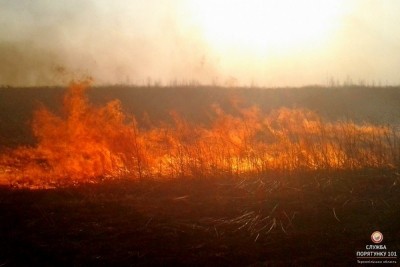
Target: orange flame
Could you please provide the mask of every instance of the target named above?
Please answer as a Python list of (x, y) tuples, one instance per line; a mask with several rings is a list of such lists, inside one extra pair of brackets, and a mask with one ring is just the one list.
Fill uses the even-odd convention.
[(352, 122), (325, 122), (316, 114), (310, 111), (301, 109), (279, 109), (263, 116), (257, 108), (241, 110), (241, 115), (236, 117), (225, 113), (220, 109), (215, 110), (217, 117), (210, 128), (194, 125), (173, 113), (174, 125), (165, 125), (145, 130), (139, 128), (134, 117), (125, 115), (122, 111), (120, 102), (115, 100), (101, 107), (93, 106), (83, 94), (91, 82), (86, 81), (80, 83), (72, 82), (64, 98), (62, 114), (56, 115), (43, 106), (35, 111), (32, 127), (38, 142), (35, 147), (20, 147), (2, 155), (0, 159), (0, 179), (5, 177), (10, 183), (25, 186), (54, 186), (126, 177), (134, 178), (260, 174), (273, 170), (299, 171), (308, 170), (350, 170), (368, 168), (398, 168), (400, 164), (400, 135), (394, 128), (370, 125), (358, 125)]
[(136, 171), (135, 159), (141, 156), (139, 152), (136, 123), (133, 119), (129, 119), (122, 113), (120, 101), (113, 101), (102, 107), (95, 107), (90, 104), (84, 94), (89, 82), (77, 83), (73, 82), (64, 98), (62, 116), (58, 116), (49, 111), (46, 107), (41, 107), (34, 113), (33, 126), (33, 132), (38, 141), (37, 147), (31, 148), (22, 147), (14, 150), (7, 160), (8, 166), (12, 166), (14, 179), (16, 182), (32, 184), (41, 183), (49, 184), (54, 183), (74, 183), (82, 181), (91, 181), (99, 178), (114, 177), (121, 175), (132, 175)]

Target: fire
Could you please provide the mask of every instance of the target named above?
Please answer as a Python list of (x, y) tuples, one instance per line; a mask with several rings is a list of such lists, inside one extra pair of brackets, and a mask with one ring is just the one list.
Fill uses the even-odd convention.
[(89, 102), (85, 95), (85, 91), (91, 82), (72, 82), (64, 98), (61, 114), (55, 114), (43, 105), (35, 111), (32, 126), (37, 143), (34, 147), (20, 147), (2, 154), (0, 160), (0, 176), (8, 180), (11, 184), (32, 187), (56, 186), (99, 181), (106, 179), (127, 178), (141, 179), (146, 177), (161, 178), (183, 177), (187, 176), (258, 175), (269, 171), (282, 170), (293, 172), (297, 171), (334, 170), (350, 170), (370, 168), (398, 168), (400, 161), (400, 134), (394, 128), (364, 124), (358, 125), (352, 122), (326, 122), (313, 112), (301, 109), (280, 109), (264, 115), (257, 108), (243, 109), (240, 116), (232, 116), (217, 108), (215, 110), (216, 118), (210, 127), (191, 124), (175, 113), (171, 113), (174, 123), (170, 125), (162, 124), (149, 129), (141, 129), (134, 118), (123, 113), (120, 102), (115, 100), (103, 106), (95, 106)]
[(31, 184), (42, 183), (46, 184), (73, 183), (84, 181), (89, 181), (122, 175), (128, 175), (135, 170), (135, 158), (139, 157), (136, 135), (137, 128), (134, 120), (126, 117), (121, 110), (120, 101), (113, 101), (102, 107), (95, 107), (89, 103), (84, 93), (90, 82), (74, 83), (70, 87), (64, 98), (63, 105), (63, 114), (59, 116), (51, 112), (44, 106), (35, 111), (32, 125), (34, 134), (38, 141), (37, 147), (22, 147), (12, 151), (5, 160), (8, 166), (12, 167), (12, 179), (17, 182)]

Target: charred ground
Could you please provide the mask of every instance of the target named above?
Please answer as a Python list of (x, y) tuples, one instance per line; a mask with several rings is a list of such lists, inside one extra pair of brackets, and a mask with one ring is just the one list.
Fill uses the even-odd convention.
[[(245, 173), (235, 174), (230, 173), (162, 179), (147, 177), (143, 179), (110, 179), (93, 184), (84, 182), (76, 186), (69, 185), (61, 188), (33, 190), (8, 187), (0, 187), (0, 266), (72, 266), (147, 266), (151, 265), (220, 266), (256, 266), (355, 265), (356, 252), (371, 243), (370, 234), (377, 229), (384, 234), (384, 244), (394, 250), (400, 251), (400, 198), (400, 176), (397, 164), (389, 166), (370, 168), (315, 170), (304, 169), (265, 171), (250, 175)], [(378, 88), (362, 87), (267, 89), (192, 87), (163, 88), (159, 87), (132, 87), (114, 86), (93, 88), (88, 91), (89, 99), (94, 106), (101, 106), (113, 99), (119, 99), (125, 112), (134, 114), (144, 129), (155, 122), (171, 122), (170, 110), (175, 110), (191, 123), (208, 126), (215, 118), (209, 107), (218, 104), (227, 114), (238, 115), (241, 109), (256, 105), (265, 113), (281, 107), (305, 108), (315, 111), (328, 121), (347, 121), (399, 125), (400, 89), (393, 87)], [(56, 114), (62, 112), (60, 106), (65, 92), (64, 88), (1, 88), (0, 93), (0, 142), (4, 151), (18, 146), (36, 144), (30, 129), (33, 112), (41, 103)], [(398, 157), (398, 145), (395, 141), (391, 151)], [(376, 140), (383, 140), (377, 131)], [(376, 150), (384, 156), (386, 150)], [(357, 140), (348, 144), (361, 144)]]
[(339, 173), (307, 173), (290, 176), (282, 174), (270, 174), (258, 179), (234, 179), (230, 178), (210, 179), (184, 179), (164, 181), (112, 181), (95, 185), (83, 185), (78, 187), (35, 191), (1, 188), (0, 210), (2, 217), (0, 224), (1, 263), (5, 266), (24, 266), (28, 265), (53, 266), (162, 266), (241, 266), (356, 265), (355, 251), (364, 249), (371, 242), (368, 235), (378, 228), (385, 236), (384, 244), (394, 250), (400, 251), (399, 213), (399, 187), (400, 177), (398, 173), (386, 172), (373, 173), (369, 172)]

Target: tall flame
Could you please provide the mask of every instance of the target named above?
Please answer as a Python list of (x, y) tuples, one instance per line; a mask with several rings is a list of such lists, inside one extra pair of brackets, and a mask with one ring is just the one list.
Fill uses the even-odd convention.
[(215, 107), (216, 118), (210, 127), (195, 125), (185, 120), (176, 113), (171, 113), (174, 122), (171, 126), (163, 124), (146, 130), (139, 128), (134, 117), (125, 115), (118, 99), (99, 107), (92, 105), (85, 96), (85, 90), (91, 83), (86, 81), (78, 83), (72, 82), (64, 98), (62, 114), (57, 115), (43, 106), (35, 111), (32, 125), (34, 134), (37, 139), (37, 145), (33, 147), (20, 147), (2, 155), (0, 159), (0, 177), (6, 178), (10, 183), (25, 186), (54, 186), (126, 177), (136, 178), (153, 177), (209, 176), (226, 175), (259, 174), (276, 170), (296, 171), (313, 170), (349, 170), (369, 168), (400, 168), (400, 134), (395, 128), (365, 124), (359, 125), (352, 122), (325, 122), (316, 114), (308, 110), (298, 109), (280, 109), (264, 115), (256, 108), (243, 109), (240, 116), (232, 116)]
[(137, 142), (137, 131), (136, 124), (133, 118), (129, 120), (122, 112), (120, 102), (116, 100), (109, 103), (102, 107), (95, 107), (89, 103), (84, 93), (90, 82), (85, 81), (80, 83), (73, 82), (64, 98), (63, 105), (63, 114), (59, 117), (43, 106), (34, 112), (33, 132), (38, 141), (37, 147), (21, 147), (12, 152), (12, 156), (8, 156), (8, 165), (12, 166), (16, 181), (31, 183), (75, 183), (81, 181), (89, 181), (106, 177), (115, 177), (123, 174), (128, 175), (136, 170), (135, 165), (135, 158), (140, 157)]

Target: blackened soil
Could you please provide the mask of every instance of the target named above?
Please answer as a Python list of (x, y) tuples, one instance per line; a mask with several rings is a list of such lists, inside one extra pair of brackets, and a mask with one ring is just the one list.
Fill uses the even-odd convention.
[(400, 254), (400, 175), (395, 172), (363, 172), (359, 173), (318, 173), (291, 175), (265, 174), (266, 177), (209, 179), (205, 178), (156, 181), (131, 181), (127, 180), (109, 181), (98, 184), (87, 184), (76, 187), (45, 190), (32, 190), (0, 187), (0, 266), (320, 266), (357, 265), (356, 250), (365, 250), (365, 246), (372, 243), (369, 236), (377, 229), (384, 234), (383, 244)]

